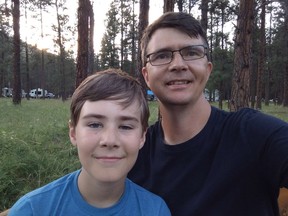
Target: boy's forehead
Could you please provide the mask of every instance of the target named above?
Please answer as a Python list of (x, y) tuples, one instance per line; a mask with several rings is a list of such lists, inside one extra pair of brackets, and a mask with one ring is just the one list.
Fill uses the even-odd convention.
[(124, 100), (120, 100), (106, 99), (104, 100), (98, 100), (96, 101), (88, 100), (84, 102), (81, 111), (82, 115), (83, 114), (87, 112), (91, 112), (106, 113), (113, 112), (113, 114), (117, 115), (121, 113), (125, 113), (130, 115), (134, 115), (140, 118), (140, 104), (138, 100), (135, 100), (131, 102)]

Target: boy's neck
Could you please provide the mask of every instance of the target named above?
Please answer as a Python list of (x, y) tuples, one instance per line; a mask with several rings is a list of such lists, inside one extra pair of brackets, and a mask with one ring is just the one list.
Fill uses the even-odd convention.
[(120, 182), (111, 182), (103, 183), (105, 182), (99, 183), (101, 182), (89, 181), (85, 176), (84, 178), (85, 174), (82, 170), (78, 178), (78, 185), (79, 191), (86, 202), (87, 202), (91, 205), (98, 208), (105, 208), (110, 207), (116, 203), (118, 202), (124, 192), (125, 188), (125, 180)]

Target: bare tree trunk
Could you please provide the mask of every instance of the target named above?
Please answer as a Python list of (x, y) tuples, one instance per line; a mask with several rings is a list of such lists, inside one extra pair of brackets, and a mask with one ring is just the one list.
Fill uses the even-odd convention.
[[(30, 64), (29, 59), (28, 44), (27, 37), (26, 35), (25, 42), (26, 42), (25, 46), (25, 50), (26, 72), (26, 90), (27, 94), (26, 97), (28, 101), (30, 98), (30, 93), (29, 95), (30, 87)], [(27, 3), (25, 0), (25, 19), (26, 27), (28, 23), (27, 10)]]
[(260, 48), (258, 64), (257, 82), (257, 86), (256, 95), (257, 96), (256, 103), (256, 109), (260, 109), (262, 108), (261, 101), (262, 103), (263, 87), (263, 77), (264, 73), (265, 55), (266, 42), (265, 35), (265, 25), (266, 5), (266, 0), (262, 0), (261, 9), (260, 22), (261, 20), (260, 37)]
[[(46, 48), (42, 47), (41, 48), (41, 71), (40, 80), (42, 92), (42, 99), (45, 99), (46, 80), (45, 68), (44, 65), (45, 61), (44, 56), (44, 49)], [(40, 14), (41, 30), (41, 37), (42, 43), (44, 38), (43, 21), (43, 8), (42, 1), (39, 1), (40, 5)]]
[(132, 47), (131, 60), (132, 62), (130, 74), (135, 74), (136, 64), (135, 65), (136, 60), (135, 62), (136, 56), (136, 46), (135, 41), (136, 43), (135, 38), (136, 34), (135, 29), (136, 29), (135, 24), (135, 0), (133, 0), (133, 16), (132, 14), (133, 19), (132, 23), (133, 27), (132, 40)]
[(95, 24), (94, 16), (93, 7), (91, 3), (89, 5), (89, 38), (88, 52), (89, 51), (88, 68), (88, 74), (92, 74), (94, 71), (94, 22)]
[(174, 2), (175, 4), (174, 0), (164, 0), (164, 5), (163, 10), (164, 14), (165, 12), (169, 12), (174, 11)]
[(16, 104), (21, 104), (21, 93), (22, 95), (21, 86), (20, 66), (20, 17), (20, 4), (19, 0), (13, 0), (13, 7), (12, 11), (13, 15), (13, 29), (14, 33), (13, 40), (14, 52), (13, 61), (13, 73), (14, 77), (13, 90), (13, 104), (18, 105)]
[(178, 9), (181, 13), (183, 10), (183, 0), (178, 0), (176, 1), (177, 3)]
[(139, 35), (138, 42), (138, 46), (137, 63), (137, 70), (135, 76), (136, 77), (138, 77), (144, 85), (145, 87), (145, 82), (142, 76), (142, 73), (141, 73), (143, 65), (142, 64), (141, 49), (140, 45), (141, 43), (141, 39), (143, 35), (143, 33), (145, 29), (148, 25), (149, 21), (149, 0), (140, 0), (139, 5), (139, 18), (138, 29)]
[[(271, 57), (272, 59), (271, 53), (272, 35), (272, 17), (273, 19), (272, 11), (272, 7), (269, 8), (271, 8), (270, 11), (269, 29), (269, 37), (267, 53), (267, 69), (265, 77), (265, 96), (265, 105), (268, 106), (269, 104), (270, 94), (271, 72)], [(273, 98), (274, 100), (274, 97)]]
[(60, 20), (59, 9), (58, 0), (56, 0), (55, 3), (57, 19), (57, 30), (58, 38), (57, 42), (59, 47), (60, 59), (60, 64), (59, 64), (61, 79), (61, 95), (62, 101), (65, 101), (67, 99), (66, 90), (66, 86), (65, 69), (65, 52), (62, 39), (62, 30)]
[(202, 0), (201, 5), (201, 25), (207, 35), (208, 23), (208, 4), (209, 0)]
[[(285, 55), (286, 57), (286, 65), (285, 69), (286, 69), (284, 73), (284, 88), (283, 101), (283, 105), (284, 107), (288, 107), (288, 62), (287, 58), (288, 54), (288, 41), (286, 38), (286, 45), (285, 43), (286, 48), (284, 49), (286, 53)], [(282, 0), (282, 4), (285, 12), (285, 21), (284, 23), (286, 31), (288, 28), (288, 4), (287, 0)]]
[[(214, 62), (213, 61), (213, 46), (212, 48), (213, 44), (213, 40), (211, 36), (210, 39), (211, 40), (207, 42), (210, 43), (210, 50), (207, 52), (210, 52), (210, 61)], [(213, 20), (213, 13), (211, 9), (210, 11), (210, 21), (212, 24)], [(210, 28), (210, 34), (213, 35), (213, 26), (211, 23)], [(211, 0), (211, 4), (213, 4), (213, 0)], [(202, 26), (202, 22), (203, 22), (201, 19), (201, 24)], [(207, 26), (205, 27), (208, 27), (208, 24), (206, 24)], [(206, 30), (206, 35), (207, 33), (207, 28)], [(202, 11), (201, 12), (202, 14)], [(204, 14), (204, 11), (203, 12)]]
[(89, 9), (90, 0), (79, 0), (78, 15), (78, 43), (77, 58), (76, 69), (77, 67), (76, 82), (76, 87), (75, 85), (76, 89), (82, 81), (87, 77), (88, 73), (88, 62), (89, 50), (88, 45), (89, 29), (88, 25)]
[(252, 45), (251, 40), (251, 36), (253, 28), (254, 12), (254, 0), (241, 0), (240, 3), (238, 18), (237, 23), (236, 35), (235, 44), (234, 69), (232, 83), (231, 97), (230, 104), (230, 111), (236, 111), (244, 107), (249, 107), (250, 77), (251, 70), (252, 66), (251, 55), (251, 47)]

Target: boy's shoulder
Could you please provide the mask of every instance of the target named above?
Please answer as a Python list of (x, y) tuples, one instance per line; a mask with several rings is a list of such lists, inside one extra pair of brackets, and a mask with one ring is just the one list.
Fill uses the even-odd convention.
[(37, 200), (39, 196), (39, 198), (43, 199), (43, 197), (53, 197), (53, 193), (54, 194), (57, 196), (58, 193), (59, 195), (59, 191), (63, 190), (67, 185), (74, 181), (75, 177), (78, 176), (80, 171), (78, 170), (61, 177), (53, 181), (26, 194), (24, 196), (20, 198), (18, 202), (20, 202), (29, 199)]
[(126, 188), (128, 188), (127, 185), (128, 183), (130, 192), (135, 194), (137, 196), (142, 198), (140, 199), (145, 199), (149, 200), (149, 199), (153, 201), (157, 200), (165, 202), (164, 201), (160, 196), (159, 196), (149, 191), (143, 187), (135, 183), (129, 179), (127, 177), (126, 182)]

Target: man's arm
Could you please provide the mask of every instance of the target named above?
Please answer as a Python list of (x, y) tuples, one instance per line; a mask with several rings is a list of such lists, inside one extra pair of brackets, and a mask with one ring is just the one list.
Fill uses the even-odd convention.
[(280, 215), (281, 216), (288, 216), (288, 189), (284, 188), (281, 188), (280, 191), (278, 198), (279, 211)]

